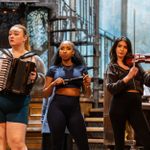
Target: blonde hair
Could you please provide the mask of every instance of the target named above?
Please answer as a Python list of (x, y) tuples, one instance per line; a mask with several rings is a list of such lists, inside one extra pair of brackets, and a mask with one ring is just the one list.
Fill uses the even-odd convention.
[(27, 32), (27, 28), (24, 26), (20, 24), (17, 24), (11, 27), (16, 27), (22, 29), (22, 30), (24, 34), (27, 38), (25, 42), (25, 49), (29, 51), (31, 50), (30, 41), (29, 36)]

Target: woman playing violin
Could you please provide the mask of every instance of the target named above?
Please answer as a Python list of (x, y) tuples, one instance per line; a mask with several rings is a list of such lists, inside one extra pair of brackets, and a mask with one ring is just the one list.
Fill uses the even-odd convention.
[(109, 64), (106, 72), (107, 78), (106, 86), (113, 96), (112, 95), (112, 99), (109, 113), (112, 126), (114, 134), (115, 142), (115, 146), (116, 150), (123, 150), (124, 148), (124, 141), (125, 127), (126, 121), (129, 121), (141, 143), (143, 144), (144, 148), (144, 150), (150, 150), (150, 141), (149, 143), (150, 135), (149, 130), (145, 120), (142, 112), (141, 101), (141, 97), (143, 93), (143, 87), (144, 83), (145, 85), (150, 87), (150, 74), (146, 73), (138, 63), (134, 65), (130, 66), (126, 63), (129, 55), (132, 55), (132, 46), (130, 40), (126, 37), (123, 37), (116, 39), (110, 51), (110, 62)]

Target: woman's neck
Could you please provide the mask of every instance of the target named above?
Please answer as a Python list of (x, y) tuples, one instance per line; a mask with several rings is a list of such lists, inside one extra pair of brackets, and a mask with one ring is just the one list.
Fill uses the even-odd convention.
[(12, 53), (15, 58), (19, 57), (27, 52), (28, 51), (21, 47), (13, 47), (11, 50)]
[(125, 65), (124, 64), (122, 60), (117, 60), (117, 63), (121, 65)]
[(72, 61), (62, 61), (62, 63), (60, 63), (64, 66), (68, 67), (73, 66), (73, 65)]
[(21, 46), (17, 47), (19, 46), (15, 46), (13, 47), (12, 48), (12, 52), (23, 53), (27, 51), (24, 46)]
[(118, 65), (126, 70), (128, 70), (130, 68), (124, 64), (122, 60), (118, 60), (117, 63)]

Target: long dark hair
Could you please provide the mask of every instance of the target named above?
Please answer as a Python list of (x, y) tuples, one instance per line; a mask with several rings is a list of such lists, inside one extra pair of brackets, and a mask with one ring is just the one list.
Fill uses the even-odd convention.
[(64, 41), (63, 42), (62, 41), (60, 45), (59, 44), (58, 50), (54, 56), (52, 61), (53, 63), (53, 65), (58, 65), (56, 66), (61, 65), (62, 61), (61, 57), (59, 56), (59, 52), (60, 46), (62, 43), (65, 42), (69, 42), (69, 43), (72, 47), (75, 52), (74, 56), (71, 58), (73, 64), (77, 66), (80, 65), (86, 65), (85, 61), (82, 55), (81, 54), (76, 48), (73, 42), (69, 41)]
[(116, 63), (117, 62), (117, 58), (116, 49), (117, 46), (120, 41), (125, 41), (127, 45), (127, 53), (123, 61), (126, 65), (126, 59), (131, 56), (132, 56), (132, 48), (131, 41), (126, 37), (122, 36), (122, 37), (117, 38), (114, 43), (112, 47), (111, 46), (110, 55), (110, 60), (112, 63)]

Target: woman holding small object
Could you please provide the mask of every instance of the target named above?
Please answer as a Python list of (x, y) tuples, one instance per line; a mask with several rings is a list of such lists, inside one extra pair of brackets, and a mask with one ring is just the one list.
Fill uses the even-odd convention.
[[(60, 150), (61, 148), (62, 143), (65, 129), (67, 125), (67, 127), (70, 133), (74, 139), (76, 143), (79, 150), (89, 150), (86, 132), (86, 129), (83, 117), (80, 110), (80, 104), (79, 100), (81, 91), (81, 87), (83, 90), (83, 92), (86, 97), (89, 97), (91, 94), (91, 89), (90, 87), (91, 79), (87, 73), (87, 69), (86, 69), (83, 57), (80, 54), (75, 48), (74, 44), (72, 42), (68, 41), (63, 41), (60, 45), (57, 53), (54, 59), (54, 65), (50, 67), (47, 73), (46, 78), (46, 83), (43, 92), (44, 97), (48, 97), (52, 92), (53, 88), (56, 87), (55, 95), (54, 96), (53, 100), (50, 105), (49, 108), (47, 116), (48, 123), (51, 131), (53, 144), (53, 150)], [(82, 80), (81, 78), (82, 75)], [(69, 79), (71, 80), (66, 80)]]
[[(30, 96), (31, 93), (27, 94), (23, 94), (13, 93), (14, 92), (10, 91), (7, 92), (4, 90), (0, 91), (0, 150), (6, 150), (6, 143), (7, 143), (11, 150), (27, 150), (27, 147), (25, 143), (25, 139), (28, 120), (28, 110), (31, 97)], [(11, 53), (14, 59), (18, 59), (19, 57), (24, 55), (28, 53), (29, 54), (30, 47), (29, 44), (29, 38), (27, 33), (27, 29), (22, 25), (18, 24), (13, 26), (12, 26), (9, 31), (9, 35), (8, 37), (11, 48), (6, 51), (1, 51), (0, 56), (6, 58), (8, 57), (7, 52)], [(36, 91), (40, 92), (39, 91), (44, 88), (43, 87), (45, 79), (45, 73), (44, 64), (40, 58), (36, 55), (33, 56), (29, 55), (32, 56), (25, 59), (23, 60), (26, 61), (30, 61), (35, 63), (36, 64), (36, 68), (34, 69), (33, 67), (33, 71), (29, 73), (29, 77), (27, 77), (27, 84), (29, 83), (30, 84), (34, 83), (32, 90), (32, 94)], [(19, 81), (19, 86), (21, 82), (22, 81)]]

